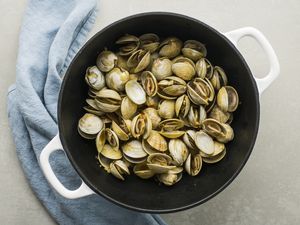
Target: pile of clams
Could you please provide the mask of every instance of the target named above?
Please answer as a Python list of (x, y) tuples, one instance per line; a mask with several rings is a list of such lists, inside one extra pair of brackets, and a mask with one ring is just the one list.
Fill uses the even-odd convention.
[(153, 177), (161, 183), (169, 186), (179, 182), (184, 172), (191, 176), (197, 176), (200, 172), (203, 163), (209, 164), (216, 163), (223, 159), (226, 153), (225, 144), (234, 139), (234, 131), (230, 125), (233, 119), (233, 113), (239, 105), (239, 96), (234, 87), (228, 85), (228, 80), (225, 72), (220, 66), (213, 66), (207, 58), (207, 51), (205, 45), (195, 40), (188, 40), (184, 42), (175, 37), (169, 37), (162, 40), (156, 34), (148, 33), (139, 37), (127, 34), (116, 41), (119, 48), (119, 52), (113, 52), (106, 49), (100, 53), (96, 61), (96, 65), (88, 68), (85, 75), (85, 81), (89, 86), (88, 97), (85, 108), (86, 114), (78, 121), (78, 132), (84, 139), (95, 139), (95, 144), (98, 152), (97, 159), (104, 170), (122, 181), (128, 175), (133, 174), (145, 180)]

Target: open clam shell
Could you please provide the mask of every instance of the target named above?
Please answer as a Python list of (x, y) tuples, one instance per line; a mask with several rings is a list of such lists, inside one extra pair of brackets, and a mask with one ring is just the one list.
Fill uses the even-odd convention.
[(149, 71), (144, 71), (141, 75), (141, 82), (144, 89), (148, 96), (152, 97), (156, 95), (158, 89), (157, 82), (157, 81), (154, 75)]
[(187, 147), (182, 140), (178, 139), (171, 139), (168, 145), (170, 154), (172, 157), (174, 161), (173, 162), (176, 166), (180, 166), (184, 163), (188, 156), (189, 152)]
[(122, 99), (122, 100), (120, 108), (122, 116), (125, 119), (131, 119), (134, 114), (136, 113), (137, 109), (137, 104), (134, 103), (131, 99), (126, 96)]
[[(140, 141), (136, 140), (131, 140), (133, 141), (127, 142), (124, 146), (123, 144), (123, 148), (122, 148), (124, 156), (126, 156), (133, 159), (141, 159), (147, 157), (148, 154), (145, 152)], [(129, 159), (128, 161), (130, 161)]]
[(157, 58), (156, 60), (155, 58), (152, 64), (151, 71), (158, 81), (159, 81), (167, 77), (172, 75), (172, 61), (167, 58)]
[(212, 155), (214, 152), (214, 142), (212, 138), (209, 135), (202, 131), (197, 131), (195, 135), (195, 143), (199, 150), (207, 155)]
[(227, 112), (233, 112), (237, 109), (239, 102), (239, 97), (237, 92), (233, 87), (229, 86), (223, 86), (219, 91), (217, 95), (217, 102), (218, 106), (224, 111)]
[(91, 66), (93, 67), (88, 67), (86, 72), (85, 79), (86, 83), (93, 89), (98, 91), (102, 89), (105, 85), (105, 78), (101, 71), (95, 66)]
[(186, 161), (185, 162), (185, 169), (188, 174), (192, 176), (194, 176), (198, 175), (202, 167), (202, 158), (200, 154), (194, 154), (196, 155), (189, 154), (189, 155)]
[(97, 116), (93, 114), (89, 113), (87, 113), (82, 117), (81, 117), (78, 123), (78, 130), (80, 135), (85, 138), (90, 139), (94, 139), (101, 130), (102, 129), (103, 129), (104, 124), (101, 119)]
[(181, 78), (186, 81), (192, 80), (196, 73), (195, 69), (195, 65), (193, 61), (191, 59), (184, 57), (178, 57), (173, 60), (172, 68), (172, 72), (177, 76)]
[(133, 172), (139, 177), (143, 179), (148, 179), (154, 176), (156, 174), (151, 170), (150, 170), (146, 163), (139, 163), (141, 164), (136, 164), (133, 168)]
[(127, 95), (130, 99), (133, 102), (138, 105), (144, 104), (146, 101), (146, 94), (142, 86), (135, 80), (131, 80), (127, 82), (125, 86), (125, 90)]

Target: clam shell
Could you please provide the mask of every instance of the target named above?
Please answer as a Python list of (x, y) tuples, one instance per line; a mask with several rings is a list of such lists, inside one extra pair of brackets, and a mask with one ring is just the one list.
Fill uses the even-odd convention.
[(159, 181), (167, 186), (169, 186), (173, 185), (181, 180), (182, 176), (182, 173), (177, 174), (169, 173), (163, 173), (165, 174), (161, 174), (157, 175), (157, 177)]
[(149, 137), (146, 140), (147, 144), (153, 149), (160, 152), (164, 152), (168, 150), (168, 146), (167, 142), (164, 137), (159, 134), (159, 132), (152, 130), (150, 133)]
[(140, 84), (136, 81), (135, 80), (131, 80), (127, 82), (125, 86), (125, 90), (127, 95), (132, 101), (133, 102), (138, 105), (144, 104), (146, 101), (146, 94), (144, 90)]
[(219, 154), (213, 157), (207, 157), (209, 158), (205, 157), (202, 157), (203, 162), (210, 164), (219, 162), (220, 161), (225, 157), (226, 153), (226, 149), (223, 150), (225, 151), (223, 151)]
[(78, 123), (78, 129), (80, 130), (80, 134), (82, 134), (83, 133), (89, 135), (87, 136), (92, 136), (96, 137), (96, 135), (100, 132), (104, 125), (102, 121), (99, 117), (95, 115), (90, 113), (86, 113), (83, 117), (81, 117)]
[(151, 121), (152, 125), (152, 128), (155, 129), (157, 128), (161, 120), (161, 118), (158, 113), (156, 109), (151, 107), (144, 109), (143, 112), (146, 113)]
[(170, 37), (166, 39), (160, 44), (160, 49), (159, 54), (162, 56), (169, 58), (173, 58), (179, 55), (183, 44), (182, 41), (175, 37)]
[(236, 90), (232, 87), (230, 86), (223, 86), (219, 91), (217, 95), (217, 103), (218, 105), (221, 109), (222, 110), (226, 112), (232, 112), (236, 110), (238, 106), (239, 102), (239, 97)]
[(114, 68), (117, 63), (118, 58), (114, 53), (110, 51), (104, 50), (98, 56), (96, 62), (98, 68), (103, 72), (108, 72)]
[(105, 80), (104, 76), (100, 70), (95, 66), (91, 66), (93, 67), (88, 67), (86, 72), (85, 79), (86, 83), (93, 89), (98, 91), (102, 89), (105, 85)]
[(153, 61), (151, 71), (158, 81), (159, 81), (167, 77), (172, 75), (172, 62), (167, 58), (158, 58)]
[(190, 107), (190, 101), (187, 95), (183, 95), (178, 98), (177, 99), (175, 105), (175, 110), (176, 116), (182, 118), (186, 117), (189, 111)]
[[(140, 141), (136, 140), (132, 140), (124, 145), (123, 146), (122, 150), (124, 155), (133, 159), (139, 159), (143, 158), (147, 156), (147, 154), (144, 150)], [(129, 159), (128, 161), (130, 161)]]
[(166, 119), (170, 119), (174, 117), (175, 113), (175, 101), (173, 100), (163, 100), (159, 103), (158, 108), (158, 113), (160, 117)]
[(147, 164), (145, 163), (139, 163), (141, 164), (136, 164), (133, 168), (133, 172), (139, 177), (143, 179), (148, 179), (154, 176), (154, 172), (148, 168)]
[(122, 154), (120, 150), (116, 148), (112, 148), (110, 145), (106, 144), (105, 144), (102, 149), (100, 153), (101, 154), (105, 157), (112, 160), (117, 160), (122, 158)]
[(189, 154), (189, 155), (185, 163), (185, 169), (188, 174), (192, 176), (194, 176), (198, 175), (202, 167), (202, 158), (200, 154), (196, 154), (196, 155)]
[(149, 71), (144, 71), (141, 75), (141, 81), (142, 85), (148, 96), (152, 97), (156, 95), (158, 89), (157, 82), (157, 81), (154, 75)]
[(126, 83), (129, 79), (129, 73), (125, 70), (121, 68), (113, 68), (112, 70), (105, 75), (106, 83), (107, 86), (111, 89), (115, 90), (119, 92), (124, 91), (125, 85)]
[(214, 152), (214, 142), (212, 138), (209, 135), (202, 131), (197, 131), (195, 135), (195, 143), (199, 150), (207, 155), (212, 155)]
[(137, 109), (137, 105), (131, 100), (126, 95), (122, 100), (120, 109), (121, 111), (122, 117), (125, 119), (131, 119), (134, 114), (136, 113)]
[(178, 139), (171, 139), (169, 142), (169, 146), (168, 144), (170, 154), (172, 157), (176, 166), (180, 166), (184, 163), (187, 158), (189, 153), (187, 147), (182, 140)]
[(97, 158), (100, 164), (100, 166), (102, 166), (109, 174), (110, 172), (110, 163), (113, 161), (109, 159), (100, 154), (100, 152), (98, 152), (98, 154)]

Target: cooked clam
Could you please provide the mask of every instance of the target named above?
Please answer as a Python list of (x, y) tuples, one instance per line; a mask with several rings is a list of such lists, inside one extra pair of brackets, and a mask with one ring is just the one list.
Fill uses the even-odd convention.
[(214, 143), (213, 139), (209, 135), (202, 131), (197, 131), (195, 135), (195, 143), (199, 150), (205, 154), (208, 155), (212, 155), (214, 152)]
[(102, 149), (100, 153), (100, 154), (109, 159), (113, 160), (117, 160), (122, 158), (122, 153), (119, 149), (115, 148), (114, 148), (108, 144), (105, 144)]
[(171, 139), (168, 146), (169, 148), (170, 155), (171, 155), (174, 161), (173, 163), (177, 166), (181, 166), (184, 163), (188, 156), (189, 152), (187, 147), (183, 141), (179, 139)]
[(183, 44), (182, 45), (182, 41), (175, 37), (170, 37), (161, 42), (160, 46), (159, 54), (162, 56), (169, 58), (173, 58), (179, 55)]
[(96, 61), (97, 67), (103, 72), (108, 72), (114, 68), (117, 63), (118, 59), (118, 58), (114, 53), (110, 51), (104, 50), (99, 55)]
[(129, 120), (128, 119), (126, 123), (126, 120), (120, 119), (121, 123), (118, 124), (114, 121), (112, 121), (111, 128), (113, 130), (120, 140), (125, 141), (129, 140), (130, 136), (130, 131), (131, 121)]
[(104, 112), (113, 112), (119, 109), (120, 107), (121, 102), (121, 98), (119, 94), (115, 91), (110, 89), (101, 89), (97, 94), (95, 98), (95, 103), (100, 110)]
[(137, 73), (140, 72), (145, 69), (149, 65), (150, 61), (150, 52), (141, 49), (136, 51), (128, 58), (127, 65), (128, 67), (133, 69), (131, 70), (133, 73)]
[(230, 117), (231, 117), (232, 113), (228, 112), (225, 112), (221, 110), (219, 106), (215, 105), (212, 109), (209, 115), (209, 117), (214, 119), (217, 120), (222, 123), (227, 123), (225, 122), (229, 121)]
[(102, 129), (98, 134), (96, 138), (96, 145), (98, 152), (102, 152), (104, 147), (105, 143), (108, 143), (109, 144), (111, 148), (118, 149), (119, 149), (119, 141), (118, 137), (115, 132), (112, 129), (108, 128), (104, 128), (106, 129)]
[(172, 75), (172, 62), (167, 58), (156, 58), (158, 59), (154, 59), (154, 62), (153, 60), (151, 71), (158, 81), (163, 80), (161, 79), (165, 79), (164, 78)]
[(134, 117), (131, 123), (131, 133), (134, 138), (138, 138), (141, 136), (143, 136), (143, 138), (147, 138), (149, 135), (152, 129), (152, 125), (151, 121), (146, 113), (141, 113)]
[(146, 102), (145, 104), (149, 107), (157, 108), (160, 101), (160, 97), (159, 99), (158, 95), (157, 95), (153, 97), (147, 96), (146, 98)]
[(184, 121), (180, 120), (181, 119), (177, 119), (173, 118), (175, 119), (168, 119), (164, 120), (159, 123), (159, 127), (161, 130), (159, 133), (165, 137), (172, 139), (177, 138), (183, 135), (186, 132), (179, 130), (184, 127)]
[(218, 105), (221, 109), (222, 110), (226, 112), (233, 112), (237, 109), (239, 102), (239, 97), (236, 90), (233, 87), (229, 86), (223, 86), (219, 91), (217, 95), (217, 103)]
[(123, 56), (127, 56), (130, 55), (138, 49), (140, 45), (140, 41), (139, 40), (136, 36), (127, 34), (127, 35), (124, 36), (120, 38), (116, 41), (116, 44), (122, 45), (122, 47), (120, 47), (120, 51), (119, 54)]
[(112, 161), (112, 160), (105, 157), (101, 154), (100, 153), (99, 151), (97, 157), (99, 164), (100, 162), (100, 167), (103, 167), (105, 170), (106, 171), (109, 173), (110, 173), (110, 164)]
[(115, 161), (110, 163), (110, 170), (111, 174), (118, 178), (118, 179), (125, 180), (123, 175), (126, 174), (126, 175), (130, 175), (130, 172), (125, 162), (121, 160), (117, 160)]
[(192, 176), (194, 176), (198, 175), (202, 167), (202, 158), (200, 154), (194, 154), (196, 155), (189, 154), (189, 155), (186, 161), (185, 162), (185, 169), (188, 174)]
[(157, 177), (160, 182), (168, 186), (174, 185), (176, 183), (180, 181), (182, 177), (182, 173), (177, 174), (169, 173), (166, 173), (162, 174), (158, 174)]
[(97, 116), (93, 114), (89, 113), (87, 113), (82, 117), (81, 117), (78, 123), (78, 131), (81, 136), (88, 139), (94, 139), (101, 130), (103, 128), (104, 124), (101, 119)]
[(196, 74), (194, 62), (190, 59), (185, 57), (178, 57), (173, 60), (172, 68), (172, 72), (177, 76), (187, 81), (191, 80), (195, 75)]
[(183, 138), (184, 143), (185, 143), (190, 150), (193, 150), (193, 152), (196, 150), (198, 150), (198, 148), (195, 143), (195, 137), (196, 131), (194, 130), (187, 130), (184, 135)]
[(158, 113), (161, 118), (168, 119), (173, 118), (175, 114), (175, 101), (173, 100), (163, 100), (159, 103), (158, 108)]
[(169, 155), (162, 153), (154, 153), (150, 155), (149, 155), (147, 159), (147, 164), (148, 168), (152, 170), (155, 174), (159, 174), (166, 173), (170, 170), (176, 168), (176, 166), (172, 165), (171, 166), (172, 159)]
[(161, 120), (161, 118), (158, 113), (156, 109), (151, 107), (144, 109), (143, 112), (146, 113), (151, 121), (152, 125), (152, 128), (155, 129), (157, 128)]
[(207, 105), (212, 101), (213, 101), (215, 93), (214, 94), (214, 90), (209, 80), (200, 78), (195, 78), (194, 80), (190, 81), (187, 85), (187, 92), (190, 99), (194, 104), (199, 105)]
[(195, 69), (198, 76), (199, 77), (203, 79), (206, 78), (211, 79), (211, 78), (213, 74), (213, 67), (209, 60), (208, 60), (205, 58), (200, 58), (195, 65)]
[(181, 118), (185, 118), (187, 115), (190, 109), (190, 101), (187, 95), (183, 94), (185, 95), (183, 95), (178, 98), (177, 99), (175, 105), (175, 112), (177, 117)]
[(141, 75), (141, 83), (147, 95), (151, 97), (155, 96), (157, 92), (158, 87), (157, 85), (157, 81), (154, 75), (149, 71), (144, 71)]
[(229, 125), (225, 123), (221, 123), (218, 121), (214, 119), (207, 119), (203, 121), (203, 130), (213, 137), (218, 141), (224, 143), (226, 143), (230, 141), (234, 138), (234, 134), (233, 130), (230, 125)]
[(103, 116), (105, 113), (100, 110), (97, 106), (94, 99), (86, 99), (86, 102), (88, 105), (84, 107), (83, 108), (88, 112), (98, 116)]
[(227, 82), (227, 77), (224, 71), (221, 67), (217, 66), (215, 66), (213, 70), (213, 74), (211, 78), (210, 79), (212, 86), (216, 89), (214, 90), (219, 90), (222, 86), (226, 86), (228, 81)]
[(154, 176), (154, 172), (150, 169), (149, 168), (146, 163), (139, 163), (141, 164), (136, 164), (133, 168), (133, 172), (139, 177), (143, 179), (148, 179)]
[(136, 140), (131, 140), (133, 141), (128, 142), (124, 145), (122, 149), (123, 151), (124, 156), (126, 156), (133, 159), (141, 159), (147, 157), (147, 153), (144, 150), (140, 141)]
[(122, 117), (125, 119), (131, 119), (134, 114), (136, 113), (137, 109), (137, 105), (131, 100), (126, 95), (122, 100), (120, 109), (121, 111)]
[(124, 90), (126, 82), (129, 80), (129, 72), (121, 68), (114, 68), (109, 72), (107, 73), (105, 77), (106, 79), (106, 83), (109, 88), (120, 92)]
[(194, 40), (188, 40), (184, 42), (184, 45), (182, 49), (182, 54), (186, 57), (190, 58), (191, 60), (196, 61), (200, 59), (201, 58), (206, 57), (207, 53), (207, 51), (205, 45), (198, 41)]
[(127, 95), (130, 99), (132, 101), (136, 104), (139, 105), (144, 104), (146, 101), (146, 94), (142, 86), (135, 80), (131, 80), (127, 82), (125, 86), (125, 90)]
[(206, 114), (205, 108), (201, 105), (199, 106), (191, 106), (187, 116), (187, 120), (188, 120), (190, 126), (196, 128), (200, 128), (204, 119), (206, 119), (207, 115)]
[(104, 76), (100, 70), (95, 66), (91, 66), (93, 67), (88, 67), (86, 72), (85, 79), (86, 83), (93, 89), (98, 91), (102, 89), (105, 85), (105, 80)]
[(168, 150), (168, 146), (167, 142), (163, 136), (159, 134), (159, 132), (152, 130), (150, 133), (148, 138), (143, 140), (142, 143), (143, 149), (149, 154), (157, 153), (160, 152), (164, 152)]
[(181, 95), (185, 93), (186, 91), (186, 82), (182, 79), (178, 77), (174, 76), (170, 76), (165, 78), (158, 83), (158, 93), (159, 97), (166, 99), (176, 99), (176, 97)]
[(141, 48), (145, 50), (150, 52), (151, 53), (155, 52), (158, 48), (160, 43), (159, 42), (159, 37), (155, 34), (151, 33), (147, 33), (140, 36), (139, 39), (141, 43)]

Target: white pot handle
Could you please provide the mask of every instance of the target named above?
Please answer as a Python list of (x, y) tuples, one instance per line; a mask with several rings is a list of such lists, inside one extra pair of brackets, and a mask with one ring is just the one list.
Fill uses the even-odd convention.
[(238, 29), (224, 33), (224, 34), (237, 48), (238, 41), (242, 38), (248, 36), (254, 38), (260, 45), (265, 52), (267, 56), (269, 61), (270, 67), (269, 73), (264, 77), (262, 78), (258, 78), (254, 76), (255, 79), (258, 87), (259, 94), (261, 95), (265, 90), (278, 76), (280, 72), (280, 69), (279, 62), (274, 50), (267, 39), (266, 38), (260, 31), (255, 28), (251, 27), (246, 27)]
[(45, 176), (48, 181), (59, 194), (66, 198), (71, 199), (75, 199), (90, 195), (94, 193), (83, 181), (82, 183), (78, 189), (74, 190), (70, 190), (65, 187), (58, 179), (54, 173), (49, 162), (49, 158), (52, 152), (59, 150), (60, 150), (64, 151), (59, 137), (59, 134), (57, 134), (44, 148), (41, 153), (39, 159), (40, 166)]

